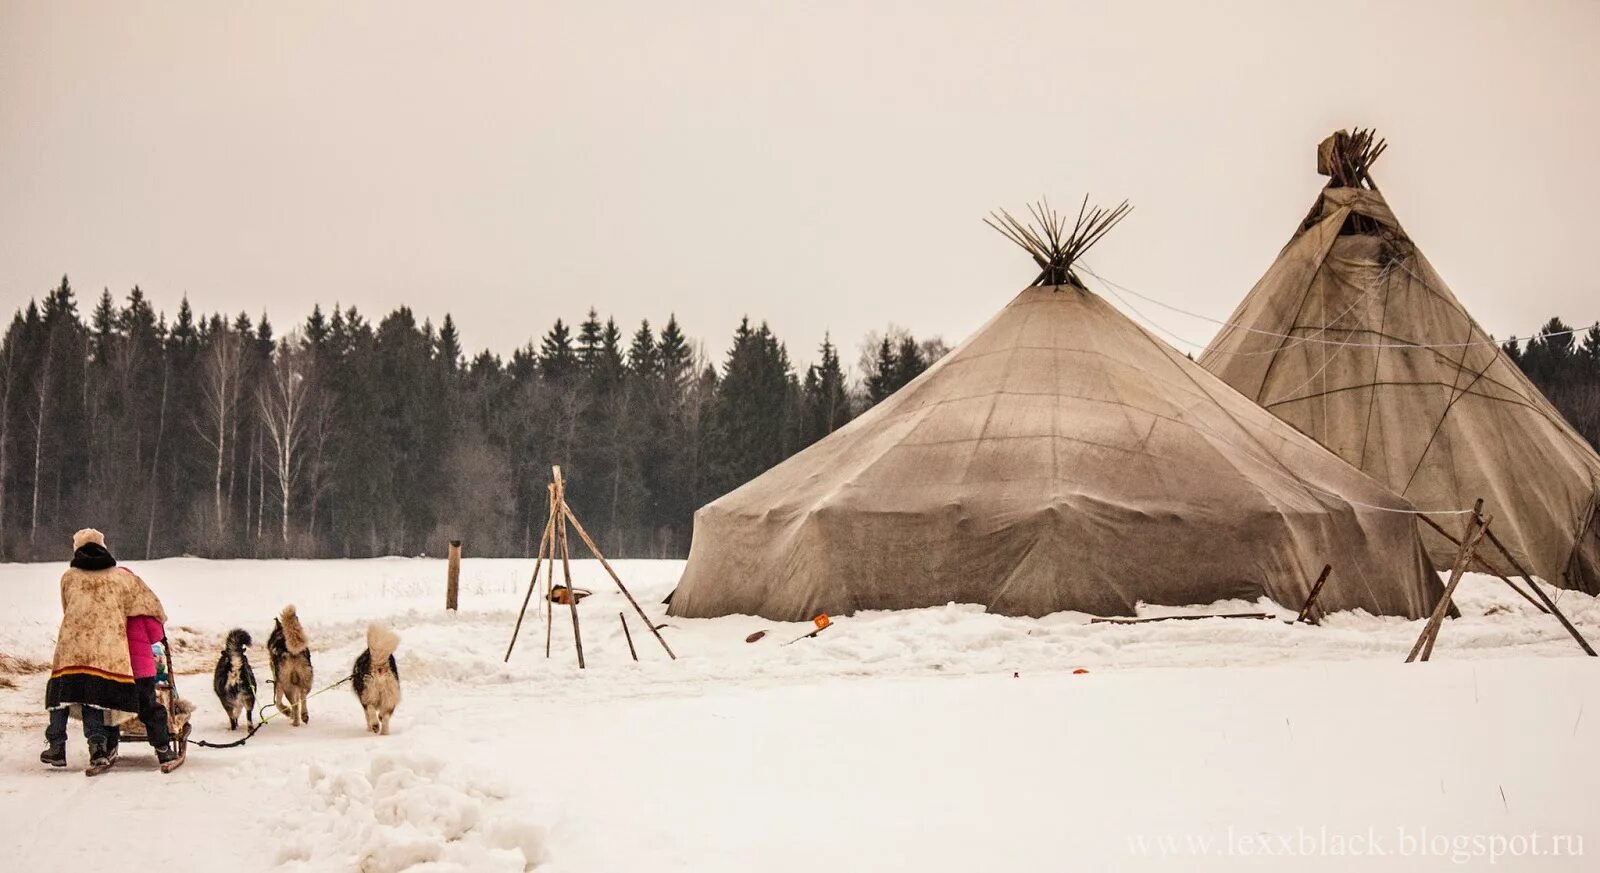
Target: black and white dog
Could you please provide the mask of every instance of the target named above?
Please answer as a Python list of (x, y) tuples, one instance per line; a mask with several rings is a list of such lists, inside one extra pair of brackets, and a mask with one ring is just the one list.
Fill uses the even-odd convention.
[(267, 642), (267, 646), (274, 682), (274, 702), (279, 712), (289, 715), (294, 726), (309, 722), (307, 700), (311, 693), (314, 676), (308, 641), (293, 605), (288, 605), (281, 613)]
[(374, 624), (369, 626), (367, 633), (368, 648), (356, 659), (351, 676), (356, 696), (364, 708), (368, 729), (377, 734), (388, 735), (390, 719), (401, 698), (401, 692), (396, 659), (393, 654), (399, 643), (399, 637), (393, 630)]
[(230, 722), (230, 731), (237, 729), (240, 713), (244, 714), (248, 726), (254, 727), (254, 717), (256, 681), (246, 652), (252, 641), (249, 633), (242, 629), (233, 629), (228, 634), (214, 671), (214, 690)]

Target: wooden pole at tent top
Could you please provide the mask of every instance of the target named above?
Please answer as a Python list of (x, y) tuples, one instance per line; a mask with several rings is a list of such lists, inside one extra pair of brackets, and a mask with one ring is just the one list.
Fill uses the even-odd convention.
[(579, 669), (586, 669), (583, 651), (573, 581), (570, 569), (570, 560), (567, 533), (567, 525), (560, 520), (564, 517), (570, 518), (570, 514), (566, 509), (564, 494), (564, 486), (559, 465), (552, 467), (555, 493), (555, 511), (552, 516), (557, 519), (556, 538), (559, 544), (564, 581), (567, 593), (566, 597), (573, 626), (575, 647)]
[(446, 607), (447, 611), (457, 611), (458, 607), (461, 551), (461, 540), (449, 540), (447, 580)]
[(1426, 662), (1430, 657), (1434, 642), (1447, 615), (1455, 592), (1478, 545), (1487, 531), (1493, 515), (1481, 516), (1475, 512), (1468, 524), (1468, 529), (1452, 571), (1450, 579), (1439, 602), (1405, 661), (1410, 663), (1420, 659)]

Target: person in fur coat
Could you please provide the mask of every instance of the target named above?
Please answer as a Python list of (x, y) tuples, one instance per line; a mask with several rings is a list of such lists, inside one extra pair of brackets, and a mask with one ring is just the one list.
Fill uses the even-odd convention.
[[(115, 745), (116, 725), (145, 710), (128, 637), (129, 620), (140, 616), (155, 620), (158, 628), (167, 618), (160, 601), (138, 576), (116, 564), (99, 531), (85, 528), (73, 536), (74, 556), (60, 583), (63, 613), (46, 693), (46, 708), (51, 712), (42, 763), (64, 767), (68, 714), (81, 717), (92, 766), (108, 766)], [(146, 642), (145, 657), (152, 660)]]

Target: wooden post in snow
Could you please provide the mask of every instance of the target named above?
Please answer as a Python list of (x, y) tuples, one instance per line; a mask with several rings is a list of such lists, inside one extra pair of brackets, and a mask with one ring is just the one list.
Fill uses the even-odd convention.
[(1302, 609), (1297, 618), (1296, 623), (1303, 622), (1318, 624), (1319, 620), (1312, 615), (1320, 592), (1331, 575), (1331, 564), (1325, 564), (1318, 578), (1314, 584)]
[(448, 560), (446, 607), (447, 611), (457, 611), (458, 607), (461, 551), (461, 540), (451, 540), (449, 543)]
[(638, 657), (633, 642), (632, 644), (631, 635), (625, 614), (619, 611), (619, 617), (631, 655), (633, 661), (638, 662)]

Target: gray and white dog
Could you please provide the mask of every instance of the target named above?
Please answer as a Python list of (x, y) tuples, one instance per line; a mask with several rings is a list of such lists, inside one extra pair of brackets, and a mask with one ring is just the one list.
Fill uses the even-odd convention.
[(237, 729), (240, 713), (244, 714), (248, 726), (254, 727), (254, 717), (256, 681), (246, 652), (252, 641), (251, 636), (244, 629), (233, 629), (228, 634), (214, 671), (214, 690), (230, 721), (230, 731)]

